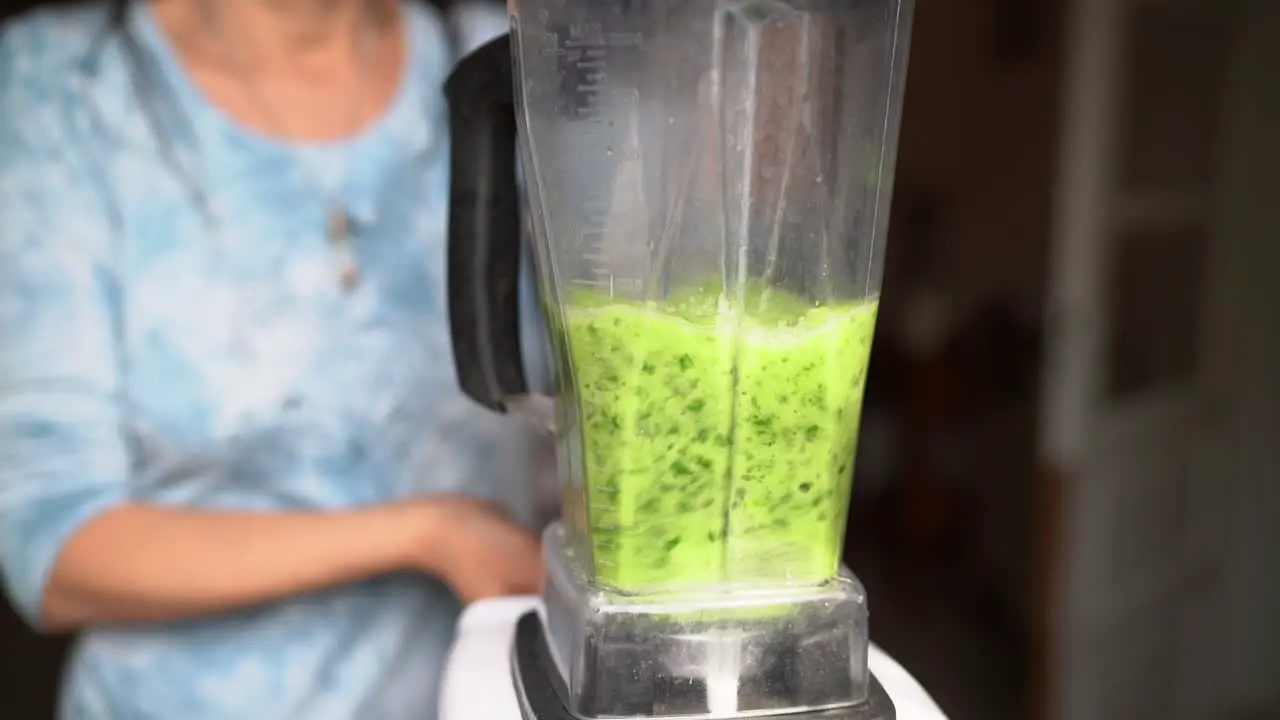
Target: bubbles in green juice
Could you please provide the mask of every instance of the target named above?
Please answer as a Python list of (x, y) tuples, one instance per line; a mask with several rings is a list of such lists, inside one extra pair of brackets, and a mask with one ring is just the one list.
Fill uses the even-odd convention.
[(746, 316), (739, 321), (716, 288), (675, 294), (663, 303), (635, 303), (590, 296), (574, 297), (565, 315), (582, 417), (590, 533), (597, 581), (622, 592), (730, 583), (815, 582), (834, 577), (838, 568), (862, 399), (877, 310), (875, 302), (816, 308), (779, 291), (755, 292), (748, 298)]

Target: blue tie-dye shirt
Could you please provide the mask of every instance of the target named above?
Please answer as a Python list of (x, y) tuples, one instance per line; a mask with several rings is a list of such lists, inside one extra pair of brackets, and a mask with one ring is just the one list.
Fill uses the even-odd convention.
[[(238, 126), (208, 102), (186, 76), (146, 5), (136, 2), (128, 18), (137, 53), (105, 30), (103, 7), (38, 11), (8, 23), (0, 43), (0, 568), (13, 603), (34, 622), (55, 554), (86, 521), (126, 501), (250, 510), (346, 508), (453, 490), (495, 498), (532, 523), (531, 469), (544, 461), (545, 447), (525, 426), (472, 407), (457, 391), (446, 324), (444, 262), (449, 151), (442, 83), (454, 62), (444, 26), (425, 6), (406, 5), (410, 60), (404, 85), (381, 121), (348, 142), (287, 146)], [(74, 720), (429, 720), (435, 716), (436, 683), (459, 606), (443, 585), (424, 577), (398, 575), (226, 616), (160, 625), (94, 629), (80, 638), (67, 671), (62, 716)], [(342, 292), (324, 232), (324, 194), (340, 195), (356, 221), (362, 282), (352, 294)], [(143, 113), (139, 93), (152, 97), (152, 115)]]

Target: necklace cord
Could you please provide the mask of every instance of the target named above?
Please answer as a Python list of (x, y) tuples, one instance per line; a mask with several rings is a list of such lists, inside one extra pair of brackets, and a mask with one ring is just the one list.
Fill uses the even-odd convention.
[[(152, 129), (161, 161), (176, 177), (210, 228), (216, 232), (218, 222), (206, 191), (188, 164), (183, 162), (166, 121), (178, 115), (184, 132), (188, 133), (193, 142), (198, 141), (191, 119), (186, 112), (163, 112), (162, 108), (180, 108), (176, 92), (164, 74), (152, 52), (144, 47), (129, 27), (129, 0), (109, 0), (107, 21), (94, 38), (80, 68), (82, 76), (87, 78), (96, 74), (111, 39), (116, 37), (121, 44), (131, 91), (137, 100), (145, 121)], [(339, 279), (345, 289), (352, 289), (358, 278), (354, 249), (351, 245), (351, 220), (349, 212), (338, 210), (338, 202), (321, 189), (312, 187), (326, 205), (325, 234), (339, 261)], [(228, 59), (234, 61), (242, 83), (251, 93), (261, 112), (275, 125), (281, 125), (260, 91), (253, 87), (242, 57), (231, 58), (230, 45), (224, 24), (218, 23), (223, 29), (223, 45), (228, 48)], [(355, 126), (362, 106), (364, 82), (357, 82), (349, 110), (349, 125)], [(362, 73), (367, 73), (371, 28), (370, 18), (366, 17), (360, 49)], [(104, 127), (102, 111), (92, 94), (86, 91), (84, 97), (95, 126)], [(206, 0), (201, 4), (208, 18), (212, 19), (212, 2)]]
[[(146, 121), (151, 128), (162, 162), (176, 175), (208, 224), (216, 222), (207, 195), (188, 167), (179, 158), (173, 138), (166, 128), (158, 99), (150, 90), (158, 90), (166, 94), (169, 102), (176, 106), (177, 99), (172, 88), (164, 78), (153, 55), (142, 45), (128, 27), (128, 13), (130, 0), (109, 0), (107, 22), (94, 38), (80, 68), (82, 76), (95, 76), (110, 40), (114, 37), (120, 40), (125, 57), (130, 86)], [(104, 127), (102, 110), (90, 93), (85, 92), (85, 100), (97, 126)], [(182, 119), (186, 131), (193, 132), (189, 120), (185, 115)]]

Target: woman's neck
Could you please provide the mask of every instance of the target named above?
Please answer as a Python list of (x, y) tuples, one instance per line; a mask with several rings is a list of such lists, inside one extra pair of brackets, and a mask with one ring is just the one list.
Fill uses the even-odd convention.
[(190, 30), (189, 40), (201, 40), (211, 54), (225, 54), (226, 46), (232, 43), (242, 62), (264, 75), (325, 75), (340, 72), (351, 63), (361, 45), (396, 28), (396, 0), (155, 0), (158, 13), (168, 18), (167, 26)]
[(155, 15), (196, 84), (209, 99), (241, 123), (272, 136), (296, 140), (327, 140), (347, 136), (379, 116), (392, 99), (404, 69), (404, 36), (397, 0), (146, 0), (153, 3)]

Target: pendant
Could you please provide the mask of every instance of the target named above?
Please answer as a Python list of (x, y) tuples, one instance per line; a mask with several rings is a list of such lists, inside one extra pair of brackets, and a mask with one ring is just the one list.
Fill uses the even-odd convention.
[(328, 239), (335, 257), (339, 283), (344, 291), (351, 292), (357, 288), (360, 280), (358, 264), (348, 214), (336, 208), (330, 210), (326, 221)]

